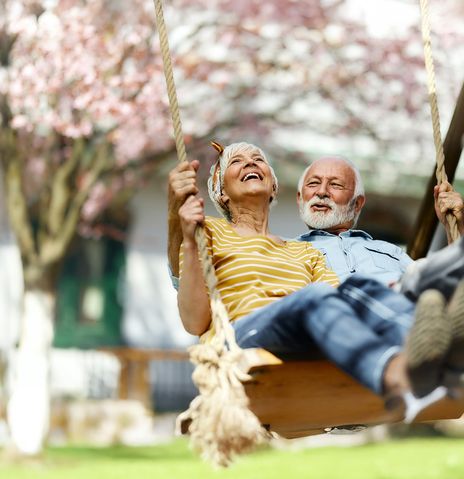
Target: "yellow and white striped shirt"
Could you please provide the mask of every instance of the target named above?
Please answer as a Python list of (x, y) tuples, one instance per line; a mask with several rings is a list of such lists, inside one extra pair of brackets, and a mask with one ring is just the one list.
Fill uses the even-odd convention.
[[(205, 221), (205, 230), (218, 282), (217, 286), (224, 304), (228, 312), (230, 321), (234, 321), (245, 316), (314, 282), (327, 282), (335, 287), (340, 283), (335, 273), (327, 268), (323, 254), (307, 242), (288, 241), (281, 244), (266, 236), (240, 236), (225, 219), (207, 217)], [(180, 274), (182, 277), (183, 252), (181, 247), (180, 262)], [(211, 330), (202, 335), (202, 340), (207, 340), (211, 335)]]

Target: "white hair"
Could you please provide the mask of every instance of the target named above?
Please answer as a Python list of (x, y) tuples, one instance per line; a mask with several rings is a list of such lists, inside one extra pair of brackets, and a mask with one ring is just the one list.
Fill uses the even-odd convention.
[(355, 178), (355, 186), (353, 196), (354, 199), (360, 196), (364, 196), (365, 192), (363, 183), (362, 178), (360, 172), (358, 168), (353, 162), (346, 158), (342, 156), (325, 156), (317, 159), (307, 166), (301, 175), (298, 182), (298, 191), (302, 196), (303, 185), (304, 187), (304, 181), (307, 174), (312, 165), (319, 161), (327, 160), (332, 159), (343, 161), (346, 165), (350, 167), (354, 174)]
[[(316, 229), (325, 230), (348, 221), (352, 221), (352, 229), (356, 226), (360, 213), (360, 211), (356, 212), (356, 198), (353, 197), (346, 205), (337, 205), (333, 200), (326, 198), (322, 200), (314, 197), (305, 203), (301, 197), (298, 203), (300, 218), (310, 229)], [(312, 212), (311, 207), (315, 202), (320, 203), (321, 201), (325, 204), (330, 207), (330, 211), (326, 213), (324, 212)]]
[[(215, 181), (215, 175), (217, 163), (212, 166), (210, 170), (210, 175), (207, 182), (209, 195), (214, 205), (219, 213), (224, 216), (227, 220), (231, 221), (231, 215), (227, 206), (220, 200), (223, 192), (224, 174), (231, 158), (238, 154), (245, 154), (253, 152), (258, 152), (269, 166), (273, 180), (273, 185), (275, 193), (277, 193), (278, 187), (278, 180), (272, 167), (264, 152), (254, 144), (243, 142), (238, 143), (233, 143), (225, 147), (218, 159), (219, 163), (218, 181)], [(271, 198), (271, 204), (275, 203), (275, 199)]]

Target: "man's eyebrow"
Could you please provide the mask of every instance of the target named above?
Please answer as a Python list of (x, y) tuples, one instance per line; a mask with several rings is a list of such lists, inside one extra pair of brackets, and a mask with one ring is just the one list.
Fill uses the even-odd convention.
[(346, 179), (345, 179), (341, 176), (333, 176), (325, 177), (314, 174), (314, 175), (309, 176), (305, 181), (305, 183), (309, 183), (308, 182), (313, 180), (317, 180), (321, 181), (324, 177), (325, 178), (329, 181), (336, 181), (345, 184), (347, 183)]
[(307, 179), (315, 178), (319, 179), (324, 178), (326, 178), (330, 180), (335, 180), (344, 181), (344, 177), (342, 176), (335, 175), (331, 176), (327, 176), (314, 174), (312, 175), (310, 175)]

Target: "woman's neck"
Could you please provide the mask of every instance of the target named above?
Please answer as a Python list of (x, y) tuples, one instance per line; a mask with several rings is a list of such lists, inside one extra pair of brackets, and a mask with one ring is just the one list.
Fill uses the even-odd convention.
[(232, 214), (231, 224), (236, 231), (242, 235), (246, 236), (259, 235), (269, 236), (269, 230), (268, 211), (264, 212), (251, 210), (245, 207), (246, 208), (237, 208)]

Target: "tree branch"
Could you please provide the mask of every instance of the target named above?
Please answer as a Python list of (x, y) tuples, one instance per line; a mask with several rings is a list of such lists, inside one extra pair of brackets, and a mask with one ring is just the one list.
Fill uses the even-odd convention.
[(58, 236), (63, 224), (64, 219), (68, 208), (72, 191), (70, 190), (69, 181), (71, 176), (76, 170), (84, 152), (84, 139), (79, 139), (74, 142), (71, 158), (63, 163), (58, 169), (53, 177), (50, 195), (50, 202), (47, 214), (47, 233), (53, 237)]
[(60, 229), (60, 235), (53, 237), (48, 236), (44, 241), (40, 253), (40, 257), (41, 263), (45, 265), (54, 263), (62, 257), (75, 234), (83, 206), (88, 197), (91, 190), (101, 176), (107, 165), (109, 154), (110, 145), (105, 142), (97, 144), (91, 167), (78, 191), (75, 192), (74, 196), (70, 196), (71, 200)]
[(22, 257), (31, 263), (37, 261), (37, 253), (26, 200), (22, 187), (21, 168), (19, 154), (16, 143), (17, 139), (15, 133), (9, 128), (3, 128), (0, 132), (0, 160), (3, 166), (5, 174), (4, 180), (5, 186), (7, 207), (11, 226), (15, 234)]

